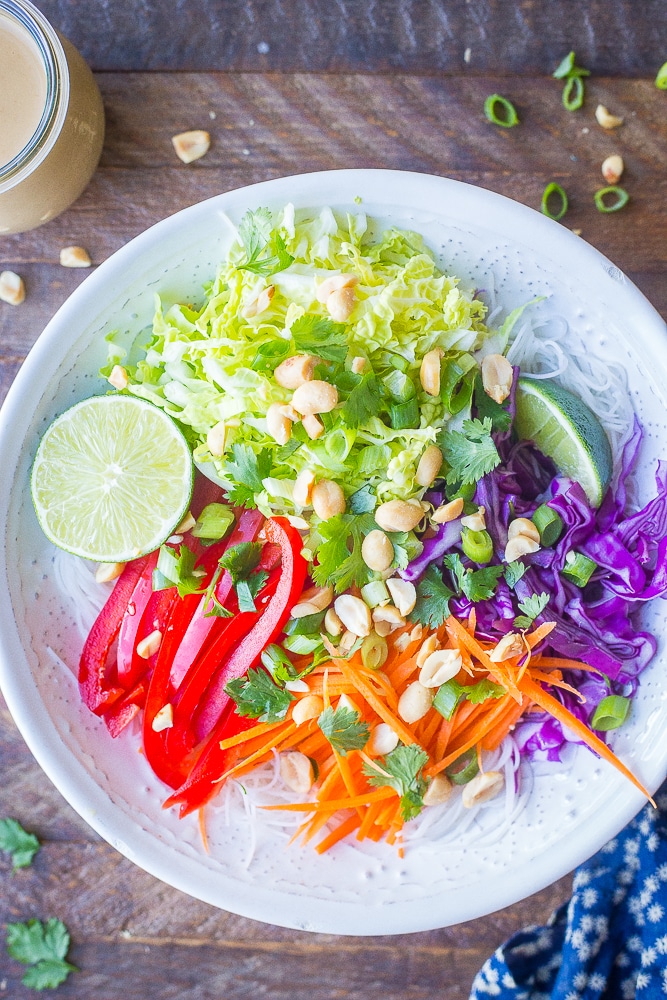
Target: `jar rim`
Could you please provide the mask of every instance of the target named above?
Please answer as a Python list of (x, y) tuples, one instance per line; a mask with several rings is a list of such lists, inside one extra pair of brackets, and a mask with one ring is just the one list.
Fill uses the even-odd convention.
[(47, 90), (45, 104), (40, 120), (35, 131), (26, 145), (6, 164), (0, 166), (0, 193), (9, 190), (35, 170), (48, 154), (57, 140), (65, 120), (69, 101), (69, 73), (64, 48), (55, 30), (40, 11), (28, 0), (0, 0), (0, 12), (8, 15), (26, 30), (36, 44), (44, 64)]

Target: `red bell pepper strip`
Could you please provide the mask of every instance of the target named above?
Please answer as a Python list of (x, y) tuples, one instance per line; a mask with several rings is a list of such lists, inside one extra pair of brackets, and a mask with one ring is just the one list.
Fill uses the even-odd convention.
[[(165, 731), (165, 750), (174, 762), (179, 761), (189, 756), (200, 741), (193, 726), (193, 720), (198, 705), (211, 683), (215, 683), (216, 669), (234, 647), (250, 630), (263, 612), (262, 603), (269, 600), (278, 585), (279, 571), (273, 571), (255, 600), (259, 610), (255, 612), (237, 612), (233, 618), (226, 619), (223, 627), (209, 647), (195, 663), (173, 699), (174, 711), (173, 726)], [(183, 781), (187, 778), (190, 768), (186, 768), (183, 774)]]
[[(152, 587), (152, 576), (158, 560), (158, 551), (147, 557), (144, 570), (137, 583), (129, 600), (121, 625), (118, 638), (117, 671), (119, 684), (126, 690), (134, 684), (142, 670), (147, 668), (147, 662), (135, 655), (137, 643), (147, 636), (153, 629), (141, 630), (144, 613), (154, 593)], [(147, 617), (146, 624), (150, 621)]]
[[(181, 757), (170, 757), (166, 747), (168, 730), (154, 731), (152, 726), (156, 713), (167, 704), (171, 704), (184, 672), (186, 676), (207, 637), (225, 629), (231, 620), (214, 616), (205, 618), (206, 599), (192, 594), (176, 604), (164, 633), (150, 684), (143, 720), (143, 744), (147, 760), (158, 777), (172, 787), (179, 788), (192, 766)], [(207, 549), (199, 563), (211, 576), (221, 555), (229, 548), (242, 542), (254, 540), (265, 519), (256, 511), (243, 511), (234, 530), (227, 540)], [(224, 572), (216, 588), (216, 597), (222, 604), (231, 591), (231, 578)], [(200, 645), (195, 645), (195, 635)]]
[(279, 636), (293, 606), (302, 592), (308, 566), (301, 552), (303, 543), (300, 535), (284, 517), (268, 519), (265, 526), (266, 539), (280, 546), (282, 561), (279, 581), (275, 591), (263, 613), (251, 630), (230, 653), (206, 693), (197, 722), (197, 735), (209, 735), (205, 745), (187, 779), (165, 805), (179, 804), (181, 817), (202, 806), (220, 790), (217, 781), (226, 768), (226, 752), (220, 750), (219, 741), (230, 734), (230, 728), (254, 723), (252, 719), (240, 722), (229, 696), (224, 689), (229, 681), (244, 676), (248, 669), (258, 664), (262, 650)]
[(104, 714), (104, 721), (112, 738), (117, 738), (120, 734), (138, 714), (144, 705), (148, 688), (148, 678), (141, 678), (133, 689), (128, 692), (118, 701), (113, 704)]
[[(171, 670), (171, 685), (177, 689), (220, 620), (215, 616), (206, 616), (209, 602), (206, 597), (202, 597), (199, 605), (174, 655)], [(239, 517), (237, 524), (226, 544), (225, 550), (241, 543), (254, 541), (264, 522), (264, 517), (258, 510), (244, 510)], [(217, 584), (215, 591), (216, 600), (223, 606), (232, 588), (232, 578), (226, 569)]]
[(145, 569), (148, 557), (144, 557), (128, 563), (116, 582), (113, 590), (92, 627), (85, 642), (79, 664), (79, 685), (84, 704), (95, 714), (101, 715), (125, 693), (125, 689), (107, 675), (106, 667), (109, 651), (120, 630), (127, 607), (135, 588)]
[(199, 740), (211, 734), (230, 699), (224, 688), (229, 682), (245, 675), (250, 668), (256, 666), (265, 647), (274, 641), (281, 632), (292, 607), (302, 592), (307, 570), (307, 564), (301, 553), (303, 541), (297, 530), (290, 525), (286, 518), (279, 517), (267, 520), (265, 527), (266, 540), (280, 545), (281, 557), (280, 578), (274, 594), (256, 624), (227, 658), (209, 686), (203, 703), (197, 708), (196, 731)]

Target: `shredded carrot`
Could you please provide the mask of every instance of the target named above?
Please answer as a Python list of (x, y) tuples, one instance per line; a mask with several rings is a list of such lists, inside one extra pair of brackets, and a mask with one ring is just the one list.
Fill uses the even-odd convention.
[(323, 853), (328, 850), (346, 836), (354, 831), (360, 825), (361, 821), (358, 815), (353, 815), (343, 822), (316, 846), (315, 850), (319, 853)]
[[(388, 725), (404, 746), (417, 745), (428, 754), (428, 762), (422, 773), (427, 781), (445, 770), (466, 752), (474, 752), (482, 769), (484, 753), (494, 752), (525, 714), (545, 710), (634, 783), (649, 798), (647, 791), (605, 744), (567, 710), (547, 689), (561, 688), (578, 695), (562, 671), (595, 669), (582, 662), (533, 652), (548, 636), (554, 625), (550, 621), (523, 634), (523, 649), (516, 655), (497, 663), (489, 657), (498, 642), (477, 637), (474, 608), (466, 621), (450, 616), (436, 632), (424, 630), (402, 648), (391, 648), (383, 670), (373, 671), (363, 666), (359, 652), (344, 660), (334, 655), (308, 675), (308, 692), (294, 692), (294, 708), (304, 696), (318, 694), (327, 708), (344, 694), (358, 707), (359, 720), (371, 731), (381, 722)], [(243, 774), (281, 752), (296, 749), (314, 761), (317, 777), (312, 800), (262, 807), (305, 815), (291, 841), (316, 843), (315, 850), (321, 854), (355, 831), (357, 840), (385, 840), (402, 851), (403, 814), (400, 793), (390, 784), (370, 784), (368, 769), (389, 777), (383, 756), (366, 749), (337, 752), (319, 727), (317, 717), (296, 725), (292, 717), (293, 707), (282, 722), (260, 723), (221, 742), (221, 748), (234, 751), (233, 763), (218, 781)], [(439, 647), (457, 649), (463, 663), (456, 680), (464, 689), (487, 677), (505, 690), (500, 696), (479, 702), (463, 697), (448, 721), (433, 706), (416, 722), (407, 723), (398, 712), (399, 699), (418, 671), (417, 650), (429, 635), (436, 635)]]
[(523, 677), (522, 682), (522, 689), (533, 701), (573, 732), (597, 754), (615, 767), (640, 790), (655, 808), (655, 802), (647, 790), (624, 764), (620, 761), (609, 747), (563, 705), (529, 677)]

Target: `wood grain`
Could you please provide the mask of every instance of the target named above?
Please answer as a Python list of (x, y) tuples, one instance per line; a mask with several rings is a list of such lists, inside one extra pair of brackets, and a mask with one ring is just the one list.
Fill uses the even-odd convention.
[[(599, 74), (654, 75), (665, 58), (664, 38), (667, 25), (667, 10), (662, 0), (586, 0), (583, 4), (570, 0), (372, 0), (335, 0), (175, 0), (142, 0), (132, 3), (109, 0), (41, 0), (41, 9), (98, 70), (218, 70), (238, 72), (336, 72), (448, 74), (459, 73), (522, 75), (551, 72), (569, 50), (576, 49), (580, 64)], [(469, 64), (463, 57), (467, 48), (471, 50)]]

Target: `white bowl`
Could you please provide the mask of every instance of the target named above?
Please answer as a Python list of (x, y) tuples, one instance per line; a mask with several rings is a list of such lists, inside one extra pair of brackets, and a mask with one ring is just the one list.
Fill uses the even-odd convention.
[[(611, 767), (579, 747), (565, 766), (541, 767), (526, 807), (500, 843), (470, 835), (444, 852), (429, 841), (410, 848), (402, 859), (386, 844), (359, 849), (344, 843), (324, 856), (279, 840), (259, 842), (253, 862), (245, 867), (247, 829), (225, 826), (221, 816), (213, 825), (211, 854), (202, 850), (195, 817), (180, 821), (160, 807), (166, 792), (151, 774), (132, 737), (112, 741), (102, 723), (81, 706), (75, 675), (80, 644), (71, 613), (51, 579), (53, 552), (39, 530), (30, 501), (29, 469), (40, 435), (54, 416), (76, 401), (106, 389), (96, 374), (106, 355), (104, 335), (115, 328), (131, 336), (149, 326), (158, 289), (170, 300), (189, 300), (213, 274), (245, 209), (265, 205), (276, 210), (291, 200), (299, 209), (329, 205), (340, 211), (362, 209), (383, 222), (420, 231), (448, 269), (471, 287), (487, 287), (492, 276), (506, 312), (537, 295), (547, 295), (543, 314), (563, 316), (597, 354), (624, 364), (635, 408), (646, 430), (638, 482), (645, 499), (652, 495), (654, 463), (667, 449), (667, 328), (653, 308), (615, 266), (566, 229), (534, 211), (488, 191), (441, 178), (405, 172), (349, 170), (282, 178), (224, 194), (178, 213), (137, 237), (91, 274), (48, 324), (15, 380), (0, 414), (0, 507), (3, 519), (3, 582), (0, 592), (0, 683), (11, 713), (38, 762), (66, 799), (102, 837), (146, 871), (193, 896), (240, 914), (284, 926), (343, 934), (383, 934), (423, 930), (474, 918), (524, 898), (568, 872), (614, 836), (644, 804), (641, 795)], [(664, 777), (667, 758), (667, 690), (664, 653), (665, 618), (649, 607), (645, 622), (661, 639), (658, 655), (642, 678), (629, 723), (613, 738), (614, 749), (652, 791)], [(49, 650), (55, 650), (70, 666), (69, 672), (58, 666)]]

